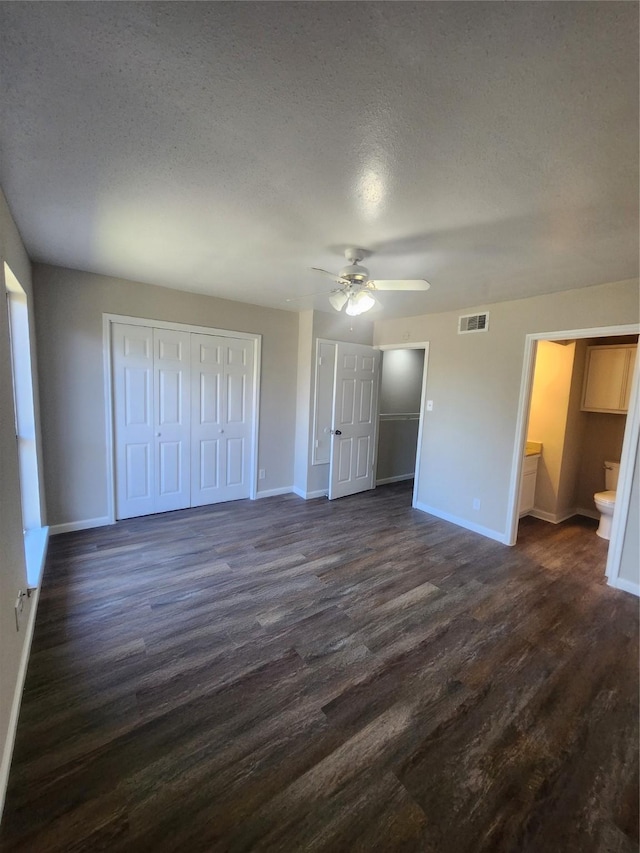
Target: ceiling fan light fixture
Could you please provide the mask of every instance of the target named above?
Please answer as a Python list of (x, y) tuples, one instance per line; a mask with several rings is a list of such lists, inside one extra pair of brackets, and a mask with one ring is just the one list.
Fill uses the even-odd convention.
[(360, 290), (356, 295), (349, 296), (346, 308), (346, 313), (351, 316), (357, 316), (371, 309), (375, 304), (375, 299), (367, 290)]
[(348, 296), (342, 291), (336, 291), (329, 296), (329, 301), (333, 308), (338, 311), (341, 311), (344, 307), (348, 300)]
[(347, 315), (354, 317), (372, 309), (376, 305), (380, 306), (375, 295), (380, 291), (427, 291), (430, 287), (430, 283), (423, 279), (373, 279), (369, 277), (369, 271), (364, 267), (360, 265), (360, 261), (370, 253), (363, 249), (355, 247), (348, 247), (344, 253), (348, 263), (337, 275), (321, 268), (311, 268), (329, 277), (340, 285), (339, 289), (334, 289), (328, 297), (332, 307), (339, 312), (344, 310)]

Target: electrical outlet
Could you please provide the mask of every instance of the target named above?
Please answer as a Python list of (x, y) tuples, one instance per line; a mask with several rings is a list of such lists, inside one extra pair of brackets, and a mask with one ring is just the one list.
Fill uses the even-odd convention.
[(266, 475), (265, 469), (259, 469), (259, 478), (260, 480), (264, 480)]
[(20, 619), (24, 609), (24, 598), (26, 597), (26, 593), (22, 590), (19, 590), (18, 592), (16, 601), (14, 606), (16, 626), (16, 630), (19, 631), (20, 629)]
[(480, 510), (481, 504), (481, 502), (479, 498), (474, 498), (473, 501), (473, 509), (476, 511)]

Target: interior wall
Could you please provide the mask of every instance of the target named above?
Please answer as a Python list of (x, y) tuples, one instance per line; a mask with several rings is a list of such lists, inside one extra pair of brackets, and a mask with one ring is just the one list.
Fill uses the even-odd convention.
[(583, 453), (584, 435), (586, 423), (586, 413), (581, 410), (582, 395), (586, 356), (587, 340), (581, 339), (575, 342), (575, 351), (569, 398), (562, 463), (557, 502), (557, 513), (560, 518), (570, 517), (580, 505), (577, 501), (577, 485), (580, 473), (583, 466)]
[[(26, 599), (20, 622), (21, 630), (16, 630), (14, 605), (19, 590), (26, 590), (27, 580), (22, 527), (19, 473), (14, 416), (9, 327), (7, 310), (4, 306), (0, 312), (0, 542), (2, 546), (0, 550), (0, 747), (2, 751), (0, 759), (0, 812), (4, 793), (2, 782), (8, 770), (12, 733), (10, 729), (11, 710), (18, 683), (21, 657), (26, 650), (27, 635), (26, 628), (31, 615), (34, 598)], [(4, 196), (0, 190), (0, 287), (5, 293), (4, 266), (6, 262), (27, 294), (31, 329), (34, 329), (31, 265)], [(32, 363), (36, 413), (38, 418), (36, 360), (35, 342), (32, 341)], [(40, 458), (40, 435), (37, 429), (36, 438)], [(45, 509), (41, 491), (42, 516)]]
[[(639, 315), (639, 282), (635, 279), (508, 302), (464, 307), (454, 312), (378, 321), (375, 327), (375, 344), (401, 344), (406, 341), (430, 340), (430, 351), (427, 396), (434, 401), (434, 410), (426, 414), (422, 450), (422, 473), (417, 491), (418, 502), (423, 508), (466, 525), (471, 525), (504, 541), (508, 536), (509, 490), (523, 365), (525, 338), (527, 334), (635, 323)], [(490, 328), (488, 332), (463, 335), (456, 334), (458, 315), (490, 311)], [(480, 509), (473, 510), (473, 498), (480, 500)], [(637, 518), (629, 521), (637, 526)]]
[[(424, 360), (424, 350), (418, 349), (383, 350), (381, 366), (380, 409), (381, 417), (379, 423), (376, 474), (377, 482), (387, 482), (414, 475), (418, 434)], [(410, 419), (404, 418), (384, 418), (385, 415), (405, 415), (410, 413), (414, 416)]]
[(538, 342), (530, 406), (527, 439), (542, 442), (542, 454), (538, 464), (535, 495), (535, 509), (555, 518), (559, 513), (559, 498), (573, 371), (576, 346), (574, 342), (563, 344), (544, 340)]
[(424, 349), (395, 349), (383, 351), (382, 356), (380, 395), (380, 413), (418, 413), (420, 408), (424, 359)]
[(313, 357), (311, 344), (313, 329), (313, 310), (299, 311), (298, 318), (297, 392), (296, 399), (296, 430), (295, 434), (294, 487), (302, 494), (307, 493), (307, 486), (309, 463), (309, 447), (312, 412), (310, 408), (311, 391), (313, 378)]
[(605, 489), (604, 461), (620, 461), (627, 416), (594, 412), (584, 412), (585, 424), (581, 455), (581, 464), (576, 489), (575, 506), (597, 513), (592, 495)]
[(105, 519), (108, 511), (105, 407), (103, 349), (103, 312), (263, 335), (262, 350), (258, 468), (265, 468), (266, 478), (258, 482), (261, 490), (291, 487), (293, 481), (298, 347), (298, 314), (213, 298), (207, 296), (51, 266), (36, 264), (34, 270), (38, 351), (41, 382), (41, 412), (44, 442), (45, 480), (50, 525)]

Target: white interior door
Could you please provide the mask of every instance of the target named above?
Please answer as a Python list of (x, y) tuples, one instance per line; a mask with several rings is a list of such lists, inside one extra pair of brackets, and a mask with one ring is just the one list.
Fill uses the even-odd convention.
[(155, 328), (153, 332), (154, 348), (155, 467), (156, 476), (155, 513), (190, 507), (190, 381), (190, 336), (188, 332)]
[(115, 323), (113, 327), (112, 336), (116, 490), (116, 518), (127, 518), (155, 512), (155, 436), (153, 394), (154, 377), (153, 364), (153, 328), (133, 326)]
[(188, 333), (142, 326), (114, 323), (112, 335), (116, 487), (116, 518), (122, 519), (188, 507), (190, 503), (189, 412), (189, 383), (190, 353)]
[(332, 438), (329, 483), (329, 500), (374, 488), (374, 473), (378, 403), (380, 352), (371, 347), (357, 344), (337, 343), (332, 425)]
[(192, 471), (191, 504), (195, 506), (250, 497), (251, 492), (252, 459), (251, 448), (253, 421), (253, 395), (254, 341), (195, 333), (191, 335), (192, 365), (191, 467)]

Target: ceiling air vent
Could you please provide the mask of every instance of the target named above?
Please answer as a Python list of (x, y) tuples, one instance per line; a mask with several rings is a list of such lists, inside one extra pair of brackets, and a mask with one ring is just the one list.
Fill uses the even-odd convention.
[(489, 316), (488, 312), (479, 314), (460, 316), (458, 326), (458, 333), (462, 334), (474, 332), (484, 332), (488, 330), (489, 322)]

